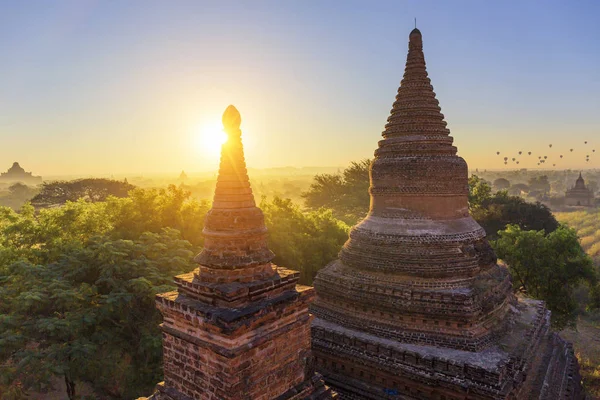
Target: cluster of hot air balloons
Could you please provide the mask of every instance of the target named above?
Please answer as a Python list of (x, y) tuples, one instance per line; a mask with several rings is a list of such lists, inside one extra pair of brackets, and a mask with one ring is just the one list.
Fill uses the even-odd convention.
[[(537, 166), (542, 165), (546, 163), (549, 159), (547, 155), (539, 155), (537, 161)], [(504, 159), (504, 164), (507, 165), (509, 160), (517, 164), (521, 161), (516, 157), (510, 157), (506, 156), (502, 159)], [(590, 161), (590, 155), (586, 154), (585, 159), (586, 163)], [(517, 151), (519, 157), (525, 153), (522, 150)], [(527, 153), (528, 157), (532, 155), (532, 151), (528, 151)], [(575, 149), (570, 147), (569, 152), (573, 153)], [(548, 148), (553, 148), (553, 144), (548, 144)], [(560, 154), (558, 158), (563, 159), (563, 154)], [(502, 153), (498, 150), (495, 154), (499, 155)], [(588, 145), (588, 141), (584, 141), (584, 145)], [(592, 149), (591, 152), (595, 154), (595, 149)], [(556, 165), (556, 161), (552, 165), (554, 168)]]

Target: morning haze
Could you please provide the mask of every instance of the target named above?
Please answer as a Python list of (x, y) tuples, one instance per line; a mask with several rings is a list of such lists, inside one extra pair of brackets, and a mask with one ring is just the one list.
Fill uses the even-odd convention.
[[(44, 2), (33, 7), (23, 2), (3, 2), (0, 18), (0, 48), (4, 60), (0, 68), (0, 137), (3, 141), (0, 158), (26, 163), (30, 169), (46, 175), (145, 173), (217, 171), (218, 151), (203, 151), (204, 135), (212, 135), (222, 109), (232, 102), (242, 111), (247, 141), (247, 159), (254, 168), (293, 166), (345, 166), (349, 161), (370, 157), (390, 108), (403, 67), (404, 27), (416, 23), (429, 35), (426, 45), (429, 71), (459, 148), (471, 168), (504, 168), (502, 160), (493, 157), (497, 151), (510, 154), (529, 149), (542, 155), (547, 142), (566, 149), (596, 137), (599, 127), (595, 114), (600, 103), (600, 82), (596, 68), (600, 61), (597, 2), (562, 3), (512, 2), (485, 3), (393, 2), (296, 3), (264, 2), (249, 4), (237, 2), (110, 2), (78, 1)], [(599, 161), (573, 157), (565, 167), (577, 168), (597, 166)]]
[(61, 0), (53, 2), (0, 2), (0, 306), (0, 400), (391, 400), (589, 400), (600, 397), (600, 151), (598, 112), (600, 96), (599, 2), (467, 1), (141, 1)]

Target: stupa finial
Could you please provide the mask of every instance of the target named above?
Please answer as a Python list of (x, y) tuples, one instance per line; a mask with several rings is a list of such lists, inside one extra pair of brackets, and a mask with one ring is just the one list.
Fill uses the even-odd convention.
[(224, 128), (225, 132), (228, 134), (239, 131), (241, 123), (241, 115), (234, 105), (229, 105), (224, 112), (222, 117), (222, 121)]

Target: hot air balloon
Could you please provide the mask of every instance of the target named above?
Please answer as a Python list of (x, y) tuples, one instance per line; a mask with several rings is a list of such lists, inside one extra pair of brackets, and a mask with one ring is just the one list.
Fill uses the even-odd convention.
[(519, 161), (517, 161), (516, 164), (519, 164)]
[(547, 159), (547, 156), (544, 156), (544, 159)]
[(528, 151), (528, 155), (531, 155), (533, 153), (529, 152)]
[(504, 160), (507, 161), (508, 159), (508, 157), (504, 157)]
[(515, 160), (515, 158), (512, 158), (513, 163)]
[(501, 152), (497, 151), (497, 155), (500, 155), (500, 153)]
[(563, 158), (563, 155), (560, 155), (560, 158)]
[(571, 152), (573, 152), (573, 149), (570, 149)]
[(541, 159), (542, 157), (543, 156), (538, 156), (538, 159)]
[(587, 144), (589, 142), (585, 141), (584, 140), (584, 144)]
[(549, 147), (552, 148), (552, 144), (549, 144)]
[(518, 154), (521, 155), (522, 153), (522, 151), (519, 151)]
[(507, 161), (505, 161), (504, 163), (506, 166), (507, 162)]
[(556, 165), (557, 164), (553, 164), (554, 168)]

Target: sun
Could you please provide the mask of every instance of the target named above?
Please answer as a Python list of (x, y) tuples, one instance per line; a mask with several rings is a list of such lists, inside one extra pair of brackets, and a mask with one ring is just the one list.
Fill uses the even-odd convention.
[(221, 147), (227, 140), (227, 136), (223, 129), (222, 125), (217, 123), (201, 125), (198, 131), (196, 140), (198, 149), (203, 153), (207, 155), (216, 156), (220, 155)]

